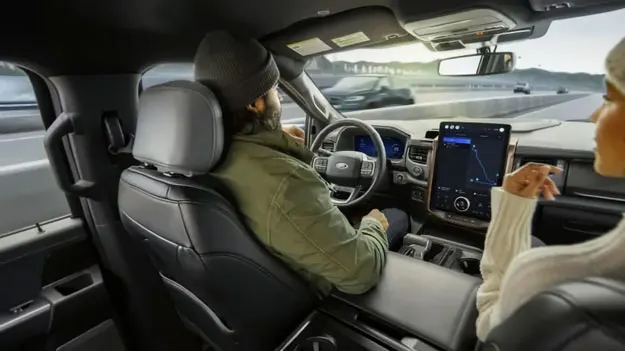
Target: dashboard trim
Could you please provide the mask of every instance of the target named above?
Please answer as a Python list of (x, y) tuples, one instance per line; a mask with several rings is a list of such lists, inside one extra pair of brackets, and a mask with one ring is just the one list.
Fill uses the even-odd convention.
[(625, 199), (624, 198), (620, 198), (609, 196), (595, 195), (582, 192), (574, 192), (573, 195), (574, 195), (587, 198), (603, 200), (621, 202), (621, 203), (625, 203)]
[[(473, 229), (485, 229), (489, 227), (489, 222), (484, 221), (469, 217), (462, 216), (457, 214), (433, 209), (430, 206), (430, 201), (432, 189), (434, 168), (436, 156), (436, 151), (438, 147), (438, 137), (433, 140), (431, 151), (428, 154), (428, 185), (426, 201), (426, 207), (428, 212), (438, 218), (449, 223)], [(506, 165), (506, 173), (512, 171), (514, 164), (514, 157), (518, 143), (518, 138), (510, 138), (510, 140), (507, 148)]]

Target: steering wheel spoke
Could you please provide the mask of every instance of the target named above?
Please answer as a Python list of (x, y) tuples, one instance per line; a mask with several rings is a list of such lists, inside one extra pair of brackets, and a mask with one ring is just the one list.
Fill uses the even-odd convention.
[(332, 156), (333, 154), (333, 152), (320, 148), (315, 152), (320, 156), (323, 157), (328, 157), (328, 158)]
[(343, 192), (348, 193), (347, 199), (341, 199), (331, 196), (333, 203), (337, 205), (343, 205), (351, 203), (354, 199), (358, 197), (362, 189), (363, 188), (359, 185), (355, 187), (350, 187), (340, 186), (334, 185), (334, 189), (335, 193), (339, 192)]
[(327, 170), (328, 166), (328, 162), (329, 158), (327, 157), (319, 156), (315, 156), (312, 162), (313, 167), (317, 172), (321, 174), (325, 174)]
[(374, 160), (370, 160), (366, 159), (365, 161), (364, 159), (361, 165), (360, 176), (363, 178), (371, 178), (375, 175), (376, 161)]

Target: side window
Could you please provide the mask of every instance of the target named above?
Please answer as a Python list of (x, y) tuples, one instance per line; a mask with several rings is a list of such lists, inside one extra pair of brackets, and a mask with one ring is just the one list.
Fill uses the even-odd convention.
[(142, 78), (142, 83), (143, 89), (170, 81), (179, 80), (193, 80), (193, 65), (189, 63), (180, 63), (176, 64), (161, 64), (156, 66), (145, 72)]
[[(193, 64), (189, 63), (179, 63), (175, 64), (163, 64), (157, 65), (145, 72), (142, 78), (142, 83), (143, 89), (170, 81), (179, 80), (193, 80)], [(299, 108), (287, 94), (278, 87), (278, 92), (282, 107), (282, 123), (303, 125), (303, 121), (305, 116), (305, 112)]]
[(381, 79), (380, 80), (378, 84), (378, 90), (385, 89), (390, 89), (391, 87), (389, 79), (386, 77), (385, 77)]
[(45, 133), (32, 86), (29, 79), (22, 70), (10, 64), (0, 62), (0, 236), (4, 234), (67, 215), (70, 211), (65, 195), (58, 187), (50, 168), (43, 143)]

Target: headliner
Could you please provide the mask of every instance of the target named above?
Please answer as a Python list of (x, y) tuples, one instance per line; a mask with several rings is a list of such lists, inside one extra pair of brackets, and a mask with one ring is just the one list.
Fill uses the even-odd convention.
[[(603, 1), (600, 5), (549, 12), (533, 12), (527, 0), (510, 0), (501, 5), (500, 0), (440, 0), (435, 2), (404, 0), (276, 0), (253, 1), (247, 0), (98, 0), (93, 1), (75, 0), (58, 1), (32, 0), (5, 7), (0, 15), (0, 59), (26, 66), (44, 75), (140, 72), (151, 65), (166, 62), (188, 62), (192, 60), (195, 48), (205, 33), (211, 30), (221, 28), (242, 32), (260, 39), (265, 38), (265, 44), (271, 47), (271, 38), (283, 39), (300, 31), (331, 30), (338, 27), (340, 13), (364, 7), (371, 7), (393, 15), (400, 22), (416, 20), (477, 6), (495, 8), (522, 24), (544, 23), (556, 18), (571, 17), (625, 7), (624, 0), (610, 0), (610, 5)], [(322, 18), (317, 14), (321, 10), (329, 10), (330, 15)], [(367, 20), (367, 12), (362, 12), (361, 18)], [(396, 23), (391, 24), (401, 31), (401, 27)], [(377, 23), (371, 16), (371, 26)]]

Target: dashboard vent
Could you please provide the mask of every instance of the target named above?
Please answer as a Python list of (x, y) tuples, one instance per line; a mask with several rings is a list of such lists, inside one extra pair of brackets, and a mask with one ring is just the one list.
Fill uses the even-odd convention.
[(417, 146), (410, 146), (408, 152), (408, 158), (412, 161), (421, 164), (426, 164), (427, 162), (428, 155), (429, 151), (429, 148), (425, 147)]
[(558, 160), (556, 159), (549, 158), (529, 157), (525, 157), (521, 159), (519, 163), (519, 167), (531, 162), (536, 163), (541, 163), (556, 166), (558, 165)]
[(330, 141), (324, 141), (322, 144), (321, 148), (327, 151), (333, 152), (334, 150), (334, 142)]

